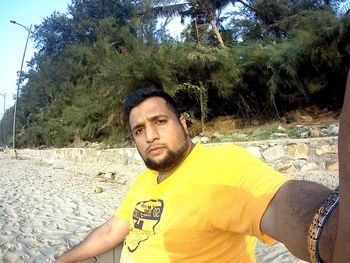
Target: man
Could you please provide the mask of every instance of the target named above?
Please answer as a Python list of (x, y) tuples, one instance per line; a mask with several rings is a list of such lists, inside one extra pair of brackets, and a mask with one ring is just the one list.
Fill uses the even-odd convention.
[[(138, 151), (149, 169), (137, 178), (124, 201), (109, 221), (93, 231), (84, 241), (58, 258), (56, 262), (75, 262), (102, 254), (124, 242), (120, 263), (147, 262), (255, 262), (254, 250), (257, 238), (268, 244), (277, 240), (284, 243), (293, 254), (302, 259), (315, 262), (350, 262), (350, 137), (350, 74), (349, 72), (340, 126), (339, 146), (340, 184), (340, 204), (337, 208), (338, 192), (332, 192), (325, 187), (315, 183), (304, 181), (289, 180), (272, 169), (239, 147), (230, 145), (211, 147), (193, 144), (188, 136), (186, 122), (178, 111), (175, 103), (170, 96), (163, 92), (153, 89), (140, 89), (129, 95), (124, 103), (124, 107)], [(316, 224), (311, 224), (314, 218)]]

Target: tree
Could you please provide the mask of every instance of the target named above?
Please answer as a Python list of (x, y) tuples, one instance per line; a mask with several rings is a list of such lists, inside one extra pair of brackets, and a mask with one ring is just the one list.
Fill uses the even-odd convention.
[[(140, 87), (153, 86), (171, 93), (177, 97), (183, 110), (190, 113), (191, 120), (198, 119), (203, 123), (213, 117), (224, 115), (237, 115), (247, 120), (254, 119), (275, 118), (296, 107), (314, 103), (327, 108), (338, 107), (341, 103), (338, 98), (341, 93), (350, 59), (350, 17), (337, 12), (333, 4), (339, 1), (298, 1), (276, 0), (206, 1), (209, 5), (205, 8), (204, 1), (188, 1), (180, 5), (186, 8), (181, 10), (173, 1), (158, 1), (159, 5), (154, 5), (155, 1), (147, 0), (74, 0), (67, 14), (54, 13), (37, 26), (34, 35), (38, 51), (29, 63), (30, 70), (23, 75), (28, 81), (21, 88), (19, 96), (17, 139), (19, 146), (69, 146), (76, 139), (105, 142), (114, 145), (123, 145), (127, 137), (127, 124), (122, 115), (122, 102), (127, 93)], [(204, 46), (191, 41), (178, 42), (168, 37), (165, 30), (156, 26), (156, 12), (144, 13), (151, 8), (175, 9), (172, 13), (192, 17), (192, 23), (187, 32)], [(231, 24), (220, 28), (221, 8), (228, 4), (233, 4), (240, 9), (228, 15), (235, 18)], [(213, 29), (208, 33), (210, 11), (228, 48), (217, 48)], [(7, 126), (7, 134), (11, 135), (12, 115), (10, 108), (0, 123), (0, 133)], [(150, 7), (141, 9), (141, 4)], [(138, 15), (142, 9), (143, 16)]]
[(224, 48), (226, 47), (224, 43), (221, 35), (217, 25), (216, 12), (217, 10), (221, 10), (227, 6), (231, 1), (202, 0), (188, 0), (187, 2), (179, 4), (169, 4), (175, 1), (165, 1), (156, 1), (156, 3), (152, 10), (153, 13), (160, 17), (168, 17), (179, 16), (183, 19), (186, 17), (190, 17), (194, 22), (195, 28), (197, 33), (197, 25), (198, 21), (203, 21), (210, 23), (210, 24), (218, 42), (219, 42), (220, 47)]
[(290, 21), (295, 21), (293, 17), (308, 11), (328, 11), (334, 14), (339, 7), (342, 0), (327, 1), (319, 0), (294, 1), (282, 0), (248, 0), (244, 1), (234, 1), (237, 3), (241, 3), (241, 5), (235, 5), (238, 10), (233, 13), (233, 17), (230, 26), (235, 29), (236, 39), (242, 40), (248, 43), (258, 41), (263, 44), (267, 45), (289, 39), (288, 33), (295, 24)]

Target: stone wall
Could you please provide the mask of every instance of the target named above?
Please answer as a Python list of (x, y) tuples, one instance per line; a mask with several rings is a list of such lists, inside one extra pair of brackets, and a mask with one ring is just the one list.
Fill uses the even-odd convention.
[(321, 183), (329, 187), (334, 188), (338, 185), (338, 152), (337, 137), (325, 137), (321, 138), (298, 139), (261, 141), (240, 143), (245, 148), (259, 158), (270, 164), (272, 166), (277, 170), (296, 179), (300, 179), (313, 181)]
[[(233, 143), (240, 145), (245, 148), (253, 154), (271, 165), (277, 170), (294, 178), (316, 181), (332, 188), (338, 184), (338, 161), (337, 154), (338, 150), (337, 143), (337, 137), (325, 137), (321, 138), (298, 139), (280, 140), (256, 141), (249, 142)], [(143, 162), (135, 148), (107, 149), (75, 148), (63, 148), (59, 149), (37, 150), (24, 149), (19, 151), (19, 156), (26, 155), (38, 158), (53, 164), (61, 161), (84, 165), (89, 168), (92, 165), (98, 166), (105, 169), (116, 169), (116, 164), (120, 168), (121, 166), (132, 167), (143, 167)]]

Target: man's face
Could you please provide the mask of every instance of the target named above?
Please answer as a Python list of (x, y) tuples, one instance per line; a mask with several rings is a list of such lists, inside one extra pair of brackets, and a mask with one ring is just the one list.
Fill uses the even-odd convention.
[(178, 119), (173, 111), (169, 107), (164, 99), (160, 97), (149, 97), (137, 106), (132, 109), (129, 116), (129, 121), (133, 136), (135, 140), (137, 148), (147, 167), (157, 171), (164, 171), (169, 170), (182, 162), (182, 161), (186, 156), (191, 146), (189, 138), (187, 135), (187, 128), (185, 118)]

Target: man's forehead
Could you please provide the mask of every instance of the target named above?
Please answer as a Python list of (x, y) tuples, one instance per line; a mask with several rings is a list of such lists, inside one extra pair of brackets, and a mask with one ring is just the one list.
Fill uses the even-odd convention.
[(151, 97), (146, 99), (138, 105), (133, 108), (130, 113), (129, 118), (129, 122), (133, 119), (148, 117), (150, 117), (161, 114), (163, 115), (166, 114), (166, 115), (172, 112), (169, 107), (169, 106), (165, 100), (161, 97)]

